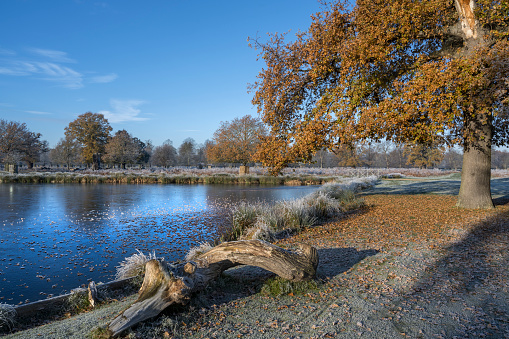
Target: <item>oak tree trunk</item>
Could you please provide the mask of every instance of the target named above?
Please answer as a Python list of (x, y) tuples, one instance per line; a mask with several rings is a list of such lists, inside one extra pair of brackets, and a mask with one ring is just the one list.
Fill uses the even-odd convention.
[[(473, 112), (465, 109), (464, 124), (465, 131), (464, 140), (464, 151), (461, 184), (457, 206), (464, 208), (480, 208), (489, 209), (494, 207), (491, 197), (490, 178), (491, 180), (491, 147), (493, 131), (492, 118), (489, 114)], [(477, 2), (476, 0), (454, 0), (459, 17), (459, 21), (463, 37), (464, 45), (462, 54), (467, 57), (476, 50), (477, 47), (489, 44), (486, 39), (484, 30), (480, 25), (475, 13)]]
[(296, 251), (289, 251), (269, 243), (259, 240), (225, 242), (198, 256), (192, 261), (176, 265), (172, 265), (158, 260), (151, 260), (146, 264), (144, 280), (137, 299), (130, 307), (119, 315), (109, 324), (108, 329), (111, 335), (116, 336), (128, 328), (142, 321), (155, 316), (171, 305), (181, 305), (186, 304), (194, 293), (205, 288), (209, 282), (215, 279), (224, 271), (229, 268), (240, 265), (251, 265), (263, 268), (274, 273), (287, 280), (296, 281), (309, 280), (315, 276), (318, 263), (318, 254), (314, 247), (303, 244), (299, 244), (300, 250)]
[(485, 117), (484, 122), (481, 115), (477, 115), (475, 119), (466, 119), (465, 126), (470, 133), (470, 137), (466, 139), (464, 145), (463, 164), (461, 176), (461, 183), (457, 205), (458, 207), (467, 208), (476, 208), (489, 209), (494, 208), (491, 196), (491, 189), (490, 185), (491, 173), (491, 156), (492, 126), (490, 117)]

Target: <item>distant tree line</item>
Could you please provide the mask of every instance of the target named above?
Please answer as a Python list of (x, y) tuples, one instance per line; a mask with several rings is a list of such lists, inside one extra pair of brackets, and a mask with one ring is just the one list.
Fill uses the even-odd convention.
[[(312, 159), (312, 166), (321, 168), (332, 167), (362, 167), (385, 168), (427, 168), (462, 169), (462, 153), (453, 147), (448, 149), (437, 146), (430, 146), (419, 144), (397, 144), (392, 142), (384, 141), (382, 142), (367, 144), (357, 144), (339, 147), (333, 151), (328, 151), (322, 150), (315, 153)], [(509, 168), (509, 152), (502, 150), (492, 150), (492, 168), (497, 169), (505, 169)]]
[[(26, 164), (28, 168), (32, 168), (34, 163), (69, 168), (85, 165), (91, 168), (114, 167), (123, 169), (130, 166), (157, 167), (191, 166), (198, 167), (210, 164), (237, 164), (246, 165), (253, 162), (253, 156), (260, 142), (268, 133), (261, 120), (248, 116), (221, 123), (211, 139), (199, 145), (193, 138), (187, 138), (176, 148), (169, 139), (159, 146), (154, 146), (151, 140), (142, 141), (125, 130), (118, 130), (112, 135), (112, 128), (102, 114), (87, 112), (70, 123), (65, 129), (65, 136), (50, 150), (47, 141), (41, 140), (41, 134), (30, 131), (25, 123), (0, 120), (0, 162), (4, 164)], [(359, 143), (340, 147), (331, 151), (322, 150), (315, 153), (310, 164), (298, 164), (300, 165), (318, 167), (354, 167), (399, 168), (409, 167), (428, 168), (461, 169), (462, 163), (462, 153), (455, 149), (446, 149), (439, 146), (415, 144), (400, 144), (385, 141), (376, 143)], [(509, 152), (501, 150), (492, 150), (492, 168), (503, 169), (509, 168)]]

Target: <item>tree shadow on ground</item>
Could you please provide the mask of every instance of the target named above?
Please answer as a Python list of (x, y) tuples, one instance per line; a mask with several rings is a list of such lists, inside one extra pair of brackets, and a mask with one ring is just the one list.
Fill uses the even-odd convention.
[(412, 182), (395, 180), (384, 186), (378, 185), (375, 186), (362, 192), (362, 194), (368, 195), (377, 194), (438, 194), (456, 195), (459, 193), (460, 181), (452, 180), (430, 180), (419, 182)]
[[(461, 182), (460, 180), (436, 180), (428, 179), (421, 182), (414, 182), (402, 180), (394, 180), (384, 185), (377, 185), (360, 193), (363, 195), (386, 194), (434, 194), (457, 195), (458, 196)], [(491, 180), (491, 191), (495, 204), (497, 204), (496, 200), (503, 199), (499, 201), (509, 201), (509, 178), (495, 178)]]
[(457, 317), (458, 325), (453, 328), (443, 328), (446, 337), (450, 338), (457, 337), (487, 337), (500, 338), (509, 336), (509, 272), (508, 268), (509, 256), (509, 212), (503, 212), (488, 218), (475, 226), (457, 242), (445, 248), (445, 254), (431, 266), (427, 268), (425, 273), (414, 285), (410, 292), (404, 296), (400, 302), (412, 300), (427, 306), (427, 314), (441, 314)]
[(354, 248), (327, 248), (318, 250), (319, 256), (319, 263), (317, 271), (317, 276), (320, 278), (331, 278), (349, 270), (352, 267), (361, 261), (370, 256), (376, 255), (379, 251), (372, 249), (359, 251)]

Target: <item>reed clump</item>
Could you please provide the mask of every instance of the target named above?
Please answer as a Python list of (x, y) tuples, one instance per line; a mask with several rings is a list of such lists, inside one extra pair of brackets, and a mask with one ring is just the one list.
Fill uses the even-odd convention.
[(367, 178), (346, 180), (339, 182), (327, 183), (316, 191), (300, 199), (280, 201), (270, 205), (264, 202), (252, 203), (243, 202), (235, 206), (231, 212), (232, 216), (232, 226), (221, 234), (215, 243), (245, 239), (259, 239), (270, 241), (284, 234), (290, 234), (298, 232), (305, 228), (313, 226), (318, 223), (364, 206), (364, 200), (358, 197), (356, 192), (374, 185), (378, 178), (373, 176)]
[(116, 266), (116, 274), (115, 278), (118, 280), (136, 276), (144, 274), (145, 268), (145, 264), (149, 261), (153, 259), (157, 259), (159, 258), (155, 255), (155, 251), (146, 255), (142, 251), (137, 250), (138, 253), (136, 253), (131, 256), (124, 259), (124, 261), (120, 262), (119, 266)]

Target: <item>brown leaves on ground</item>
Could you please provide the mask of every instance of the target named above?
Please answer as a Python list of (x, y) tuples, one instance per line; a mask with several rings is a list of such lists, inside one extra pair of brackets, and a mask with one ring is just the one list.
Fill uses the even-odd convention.
[[(370, 195), (364, 197), (367, 207), (325, 224), (309, 228), (291, 238), (280, 240), (279, 245), (290, 245), (296, 242), (302, 242), (319, 247), (321, 278), (325, 278), (317, 289), (299, 296), (290, 294), (274, 298), (259, 294), (247, 297), (243, 290), (254, 284), (243, 271), (243, 280), (235, 280), (234, 275), (216, 291), (226, 303), (217, 307), (213, 295), (203, 295), (203, 308), (177, 320), (178, 326), (170, 332), (163, 319), (154, 323), (156, 331), (166, 330), (171, 337), (190, 337), (221, 338), (238, 336), (265, 337), (339, 337), (388, 338), (413, 337), (502, 337), (508, 333), (507, 288), (509, 279), (507, 268), (509, 241), (509, 204), (498, 205), (495, 210), (468, 210), (455, 207), (457, 197), (441, 195)], [(144, 337), (152, 337), (151, 333), (136, 333)], [(229, 290), (236, 287), (235, 294)]]
[(290, 239), (283, 240), (279, 243), (304, 242), (321, 248), (328, 247), (343, 247), (352, 246), (361, 248), (380, 249), (387, 247), (405, 246), (411, 243), (427, 243), (432, 247), (446, 244), (451, 241), (459, 239), (466, 234), (476, 225), (487, 218), (503, 218), (509, 211), (509, 204), (497, 206), (494, 211), (461, 209), (455, 206), (458, 197), (442, 195), (373, 195), (364, 197), (367, 207), (346, 216), (320, 226), (312, 228)]

